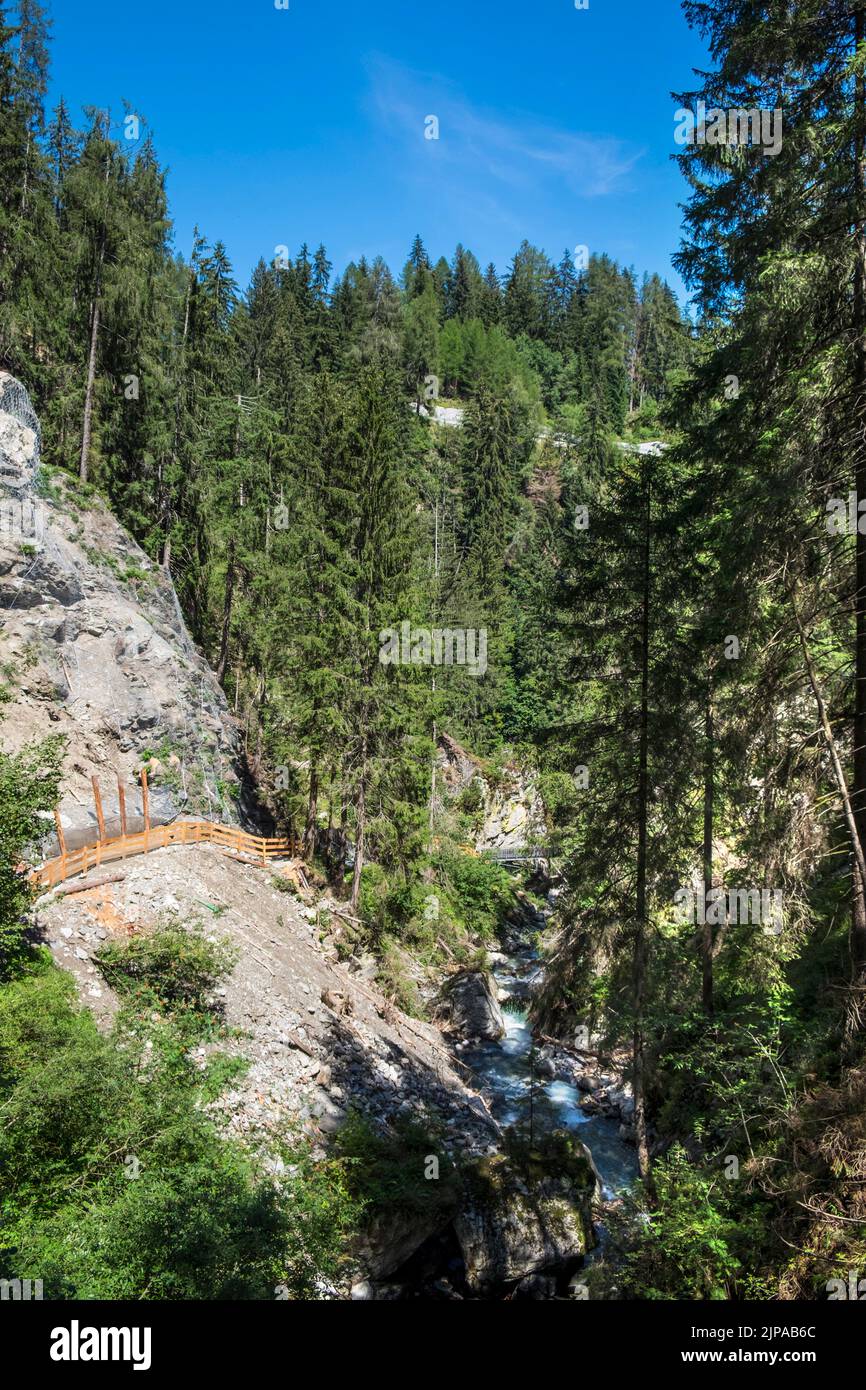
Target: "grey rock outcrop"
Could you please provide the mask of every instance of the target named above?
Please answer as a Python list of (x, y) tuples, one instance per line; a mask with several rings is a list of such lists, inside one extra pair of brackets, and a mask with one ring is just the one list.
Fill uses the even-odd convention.
[(476, 1038), (487, 1040), (496, 1040), (505, 1034), (505, 1026), (494, 983), (491, 977), (484, 971), (458, 971), (446, 981), (441, 997), (441, 1009), (447, 1018), (450, 1029), (465, 1039)]
[[(126, 785), (130, 829), (141, 816), (140, 796), (135, 790), (141, 765), (148, 761), (152, 783), (151, 820), (164, 821), (184, 813), (236, 823), (244, 819), (241, 801), (243, 778), (239, 732), (216, 677), (192, 641), (181, 616), (171, 578), (145, 554), (99, 499), (82, 496), (69, 476), (56, 472), (46, 481), (40, 480), (39, 425), (24, 387), (6, 374), (0, 374), (0, 657), (6, 698), (0, 706), (0, 741), (10, 752), (52, 733), (69, 737), (60, 813), (69, 848), (93, 838), (96, 822), (90, 778), (99, 778), (109, 834), (119, 831), (116, 778)], [(44, 847), (48, 855), (55, 849), (49, 836)]]
[(491, 781), (480, 760), (466, 750), (451, 735), (441, 734), (439, 741), (437, 759), (443, 785), (449, 796), (456, 797), (470, 788), (474, 788), (478, 806), (475, 848), (480, 852), (540, 846), (546, 838), (544, 806), (533, 780), (517, 766), (508, 766), (500, 778)]
[(403, 1211), (398, 1209), (375, 1217), (365, 1230), (354, 1253), (358, 1264), (374, 1280), (380, 1280), (394, 1273), (416, 1252), (427, 1239), (447, 1227), (454, 1214), (445, 1210)]

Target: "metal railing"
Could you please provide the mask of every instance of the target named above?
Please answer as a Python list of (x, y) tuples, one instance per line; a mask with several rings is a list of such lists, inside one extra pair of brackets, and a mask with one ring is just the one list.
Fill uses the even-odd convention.
[(550, 857), (550, 850), (543, 846), (537, 845), (533, 846), (501, 846), (483, 852), (497, 862), (503, 863), (538, 862), (546, 860)]

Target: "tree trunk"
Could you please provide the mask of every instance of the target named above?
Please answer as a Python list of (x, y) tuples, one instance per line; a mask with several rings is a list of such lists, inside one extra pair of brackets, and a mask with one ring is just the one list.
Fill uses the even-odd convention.
[(789, 583), (789, 594), (808, 677), (818, 711), (819, 719), (830, 756), (836, 782), (843, 805), (843, 810), (850, 837), (855, 868), (862, 882), (866, 882), (866, 859), (858, 831), (856, 814), (853, 799), (849, 793), (836, 740), (833, 732), (820, 686), (792, 589)]
[[(710, 670), (707, 679), (705, 723), (704, 764), (704, 808), (703, 855), (704, 904), (706, 908), (713, 885), (713, 829), (714, 807), (714, 728), (712, 675)], [(705, 910), (702, 928), (702, 1000), (704, 1012), (711, 1017), (714, 1011), (713, 958), (713, 931)]]
[(638, 786), (638, 831), (633, 972), (633, 1088), (635, 1111), (635, 1136), (640, 1175), (650, 1201), (654, 1198), (646, 1119), (646, 1076), (644, 1046), (644, 1017), (647, 962), (647, 858), (649, 783), (648, 779), (650, 596), (651, 555), (650, 532), (650, 483), (647, 462), (644, 482), (645, 488), (642, 581), (641, 688), (640, 699)]
[(310, 860), (315, 850), (317, 825), (319, 781), (317, 763), (312, 758), (310, 767), (309, 790), (303, 845), (304, 858)]
[(334, 867), (334, 876), (336, 884), (342, 884), (345, 876), (348, 827), (348, 807), (345, 797), (341, 792), (340, 836), (338, 850)]
[(235, 576), (235, 544), (232, 538), (229, 546), (224, 605), (217, 673), (218, 680), (222, 682), (225, 676), (228, 660), (229, 636), (233, 599)]
[(333, 881), (334, 842), (334, 769), (330, 768), (328, 778), (328, 809), (327, 838), (326, 842), (327, 846), (326, 857), (328, 879)]
[(82, 432), (82, 441), (79, 476), (82, 482), (87, 483), (89, 474), (89, 455), (92, 431), (92, 423), (93, 401), (100, 320), (100, 306), (99, 302), (100, 278), (98, 275), (93, 304), (89, 355)]
[(358, 906), (365, 847), (366, 819), (365, 799), (367, 770), (367, 746), (365, 737), (362, 748), (361, 771), (359, 783), (356, 812), (355, 857), (353, 872), (351, 903), (352, 910), (356, 911)]
[[(866, 77), (861, 70), (856, 77), (856, 112), (859, 122), (855, 139), (856, 249), (853, 304), (854, 316), (854, 402), (856, 422), (855, 469), (855, 491), (859, 502), (866, 497)], [(856, 540), (856, 668), (854, 731), (854, 772), (852, 798), (857, 835), (861, 851), (866, 847), (866, 536), (858, 529)], [(866, 905), (862, 888), (866, 879), (861, 861), (857, 865), (860, 875), (859, 885), (855, 874), (851, 932), (852, 978), (855, 988), (866, 984)], [(855, 13), (855, 41), (859, 50), (866, 33), (866, 16), (861, 8)]]
[[(178, 463), (183, 402), (186, 397), (186, 351), (189, 328), (191, 297), (195, 276), (195, 271), (191, 268), (187, 277), (184, 312), (184, 320), (178, 360), (177, 378), (175, 384), (175, 414), (172, 458), (176, 467)], [(167, 489), (161, 505), (164, 532), (162, 562), (163, 569), (170, 575), (171, 554), (172, 550), (171, 532), (175, 508), (170, 489)], [(195, 255), (195, 236), (194, 236), (192, 257)]]

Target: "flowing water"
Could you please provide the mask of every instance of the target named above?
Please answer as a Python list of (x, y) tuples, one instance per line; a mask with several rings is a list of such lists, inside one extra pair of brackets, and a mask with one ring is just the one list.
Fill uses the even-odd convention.
[(479, 1043), (460, 1051), (461, 1057), (472, 1069), (496, 1119), (504, 1125), (533, 1123), (540, 1130), (557, 1128), (573, 1130), (590, 1151), (602, 1181), (605, 1198), (609, 1200), (630, 1187), (637, 1178), (636, 1150), (619, 1139), (619, 1121), (602, 1115), (587, 1115), (580, 1107), (581, 1091), (567, 1082), (533, 1075), (533, 1041), (523, 999), (540, 972), (534, 953), (526, 947), (491, 969), (504, 1003), (505, 1036), (498, 1041)]

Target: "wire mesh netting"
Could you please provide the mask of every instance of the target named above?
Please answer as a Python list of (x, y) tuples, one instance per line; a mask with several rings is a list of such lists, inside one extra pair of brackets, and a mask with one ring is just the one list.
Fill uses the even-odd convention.
[[(4, 481), (19, 482), (23, 476), (34, 476), (40, 462), (42, 440), (40, 423), (26, 388), (18, 380), (7, 373), (0, 371), (0, 476)], [(20, 432), (9, 426), (3, 429), (2, 416), (10, 417), (26, 430), (32, 431), (36, 441), (31, 446), (30, 441), (21, 438)]]

